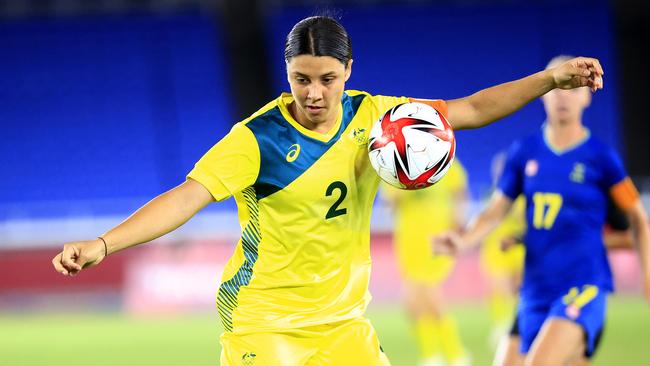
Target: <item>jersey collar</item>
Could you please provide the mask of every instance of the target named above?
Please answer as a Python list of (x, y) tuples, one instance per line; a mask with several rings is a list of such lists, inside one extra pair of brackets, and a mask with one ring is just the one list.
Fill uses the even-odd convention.
[(582, 145), (587, 141), (588, 141), (591, 136), (591, 132), (587, 127), (583, 127), (585, 131), (584, 136), (573, 144), (562, 148), (557, 147), (552, 144), (548, 136), (548, 130), (546, 122), (541, 126), (542, 130), (543, 138), (544, 142), (548, 149), (552, 151), (555, 155), (561, 155), (569, 151), (574, 150)]
[[(304, 135), (313, 139), (327, 143), (337, 134), (341, 126), (343, 111), (342, 107), (335, 124), (327, 133), (320, 133), (307, 129), (295, 120), (289, 111), (288, 107), (294, 100), (292, 94), (288, 93), (282, 93), (278, 100), (278, 105), (281, 113), (286, 120), (299, 132)], [(346, 95), (344, 92), (343, 99)]]

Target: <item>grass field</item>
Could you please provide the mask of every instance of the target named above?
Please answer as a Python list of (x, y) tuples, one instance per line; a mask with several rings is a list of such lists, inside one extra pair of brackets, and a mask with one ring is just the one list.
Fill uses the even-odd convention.
[[(118, 314), (84, 314), (76, 316), (65, 314), (0, 315), (0, 365), (64, 365), (68, 366), (83, 365), (135, 365), (139, 366), (152, 365), (218, 365), (219, 347), (218, 336), (222, 329), (215, 314), (174, 317), (131, 318)], [(650, 365), (650, 351), (648, 347), (650, 335), (650, 307), (639, 298), (613, 298), (610, 302), (608, 322), (602, 346), (592, 365)], [(416, 349), (404, 315), (398, 306), (372, 306), (368, 313), (379, 334), (383, 346), (394, 366), (415, 366)], [(487, 340), (489, 329), (486, 309), (480, 306), (459, 305), (453, 311), (458, 320), (462, 337), (471, 351), (475, 365), (490, 365), (491, 353)]]

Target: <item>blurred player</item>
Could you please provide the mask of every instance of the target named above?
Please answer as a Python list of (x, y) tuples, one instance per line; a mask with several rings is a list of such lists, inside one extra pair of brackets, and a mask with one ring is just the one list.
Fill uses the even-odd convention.
[(489, 292), (489, 306), (492, 329), (490, 333), (490, 343), (495, 347), (501, 338), (508, 333), (512, 325), (512, 320), (516, 303), (517, 291), (520, 285), (524, 263), (525, 249), (521, 241), (522, 236), (525, 231), (525, 221), (523, 215), (525, 208), (525, 200), (521, 197), (515, 200), (512, 210), (492, 233), (485, 238), (481, 250), (481, 263), (483, 272), (488, 280)]
[(430, 188), (411, 191), (398, 189), (383, 183), (381, 191), (383, 197), (393, 210), (394, 216), (394, 236), (395, 250), (401, 274), (404, 281), (405, 303), (408, 314), (413, 322), (420, 353), (421, 366), (429, 366), (442, 365), (445, 358), (451, 366), (469, 365), (469, 359), (462, 345), (455, 321), (446, 311), (440, 286), (450, 274), (455, 262), (453, 257), (446, 255), (434, 255), (431, 251), (431, 241), (434, 235), (453, 229), (457, 229), (464, 226), (467, 200), (467, 174), (460, 161), (456, 160), (443, 179)]
[[(389, 108), (412, 99), (404, 97), (375, 96), (359, 91), (344, 91), (352, 70), (351, 42), (344, 28), (334, 18), (318, 16), (300, 20), (289, 33), (285, 45), (286, 71), (291, 93), (285, 93), (233, 127), (231, 131), (198, 161), (183, 183), (149, 202), (120, 224), (97, 239), (68, 243), (52, 260), (55, 270), (65, 275), (75, 275), (85, 268), (99, 264), (110, 254), (157, 238), (176, 229), (208, 204), (235, 196), (242, 234), (232, 257), (225, 267), (217, 297), (218, 309), (225, 331), (221, 337), (221, 365), (380, 365), (389, 363), (381, 349), (374, 329), (364, 315), (369, 300), (368, 285), (371, 265), (369, 245), (371, 209), (380, 180), (368, 160), (367, 139), (372, 123)], [(568, 89), (588, 85), (593, 91), (602, 88), (602, 69), (595, 58), (576, 58), (550, 70), (544, 70), (524, 78), (483, 90), (463, 99), (428, 101), (458, 129), (481, 127), (514, 112), (541, 95), (556, 88)]]
[[(524, 360), (519, 350), (520, 343), (518, 325), (516, 321), (515, 310), (516, 299), (521, 280), (524, 262), (525, 248), (522, 242), (526, 228), (525, 217), (525, 197), (521, 194), (514, 202), (512, 207), (504, 219), (484, 240), (481, 247), (481, 260), (482, 268), (488, 280), (490, 291), (490, 313), (493, 327), (490, 337), (490, 343), (497, 347), (493, 364), (497, 366), (509, 366), (522, 365)], [(630, 249), (633, 245), (633, 240), (629, 226), (629, 222), (624, 213), (618, 208), (610, 197), (608, 201), (606, 222), (603, 232), (605, 245), (609, 251), (620, 249)], [(502, 172), (506, 157), (505, 153), (497, 153), (493, 159), (491, 173), (496, 186)]]
[[(527, 230), (524, 240), (526, 251), (524, 277), (518, 305), (518, 327), (521, 339), (520, 351), (526, 356), (525, 365), (559, 365), (586, 364), (595, 350), (604, 323), (607, 294), (613, 290), (611, 274), (602, 237), (602, 231), (607, 211), (607, 197), (611, 196), (615, 203), (627, 214), (638, 245), (642, 267), (644, 294), (650, 301), (650, 230), (641, 201), (618, 156), (613, 150), (594, 138), (582, 124), (582, 112), (590, 104), (591, 96), (586, 87), (572, 90), (555, 90), (542, 97), (548, 119), (540, 132), (512, 145), (499, 185), (488, 206), (461, 236), (452, 232), (437, 239), (438, 248), (456, 249), (477, 244), (504, 218), (518, 194), (525, 194)], [(549, 69), (566, 61), (569, 57), (557, 57), (550, 62)]]
[[(603, 231), (603, 240), (608, 252), (623, 249), (632, 249), (634, 240), (630, 228), (629, 220), (623, 211), (618, 208), (610, 197), (608, 200), (608, 205), (606, 221)], [(514, 310), (507, 316), (511, 317), (507, 324), (509, 328), (507, 334), (502, 334), (499, 340), (493, 363), (494, 366), (512, 366), (523, 365), (525, 356), (520, 353), (520, 345), (521, 343), (518, 324)], [(517, 251), (521, 251), (521, 262), (518, 266), (523, 268), (523, 253), (525, 250), (523, 246), (521, 233), (514, 231), (514, 236), (509, 237), (505, 235), (500, 238), (500, 242), (501, 250), (505, 252), (511, 251), (514, 247)], [(518, 220), (525, 221), (525, 209), (522, 204), (522, 211), (519, 211), (516, 207), (519, 203), (523, 204), (523, 196), (519, 195), (508, 215), (509, 216), (516, 212), (522, 216)], [(578, 360), (573, 366), (583, 365), (585, 360)], [(515, 278), (516, 283), (520, 283), (519, 279)], [(517, 292), (517, 287), (512, 290)], [(514, 260), (510, 263), (515, 264)]]
[[(512, 322), (516, 301), (517, 292), (520, 284), (523, 267), (525, 248), (520, 242), (526, 228), (525, 217), (525, 198), (521, 195), (515, 201), (511, 210), (501, 222), (483, 241), (481, 248), (481, 268), (487, 280), (489, 289), (489, 306), (492, 329), (490, 333), (490, 342), (492, 346), (496, 346), (503, 336), (507, 334), (512, 326)], [(506, 157), (505, 153), (499, 153), (492, 158), (491, 175), (495, 186), (502, 172)]]

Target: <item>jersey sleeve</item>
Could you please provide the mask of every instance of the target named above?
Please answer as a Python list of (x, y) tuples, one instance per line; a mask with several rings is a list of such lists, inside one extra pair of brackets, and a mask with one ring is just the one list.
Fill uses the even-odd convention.
[(227, 135), (210, 149), (195, 165), (187, 177), (197, 181), (208, 189), (216, 201), (222, 201), (233, 195), (254, 184), (257, 178), (260, 167), (260, 150), (256, 139), (251, 130), (242, 123), (237, 123)]
[(448, 109), (447, 104), (444, 100), (438, 99), (427, 99), (409, 98), (410, 103), (411, 102), (416, 102), (423, 103), (429, 105), (435, 109), (440, 113), (448, 120)]
[[(515, 200), (522, 192), (524, 163), (521, 154), (521, 142), (517, 142), (512, 145), (507, 154), (502, 173), (498, 180), (497, 188), (512, 200)], [(531, 165), (536, 163), (531, 161)]]
[(431, 106), (444, 116), (446, 119), (448, 116), (448, 109), (447, 104), (444, 100), (438, 99), (424, 99), (405, 97), (401, 97), (378, 95), (371, 95), (373, 102), (377, 107), (380, 113), (384, 113), (391, 108), (399, 104), (410, 102), (417, 102), (426, 104)]
[(628, 177), (623, 165), (622, 161), (613, 148), (607, 148), (604, 155), (601, 160), (603, 168), (602, 183), (603, 187), (609, 192), (611, 198), (618, 207), (625, 210), (635, 205), (639, 198), (639, 193), (629, 177)]
[(404, 103), (409, 102), (409, 99), (405, 97), (399, 97), (379, 95), (371, 95), (372, 103), (374, 103), (378, 110), (380, 114), (382, 114), (387, 111), (391, 108), (397, 105)]
[(603, 169), (602, 182), (603, 186), (608, 189), (615, 185), (617, 183), (621, 182), (627, 175), (623, 165), (622, 161), (619, 156), (614, 149), (607, 147), (609, 148), (604, 149), (604, 153), (601, 159)]

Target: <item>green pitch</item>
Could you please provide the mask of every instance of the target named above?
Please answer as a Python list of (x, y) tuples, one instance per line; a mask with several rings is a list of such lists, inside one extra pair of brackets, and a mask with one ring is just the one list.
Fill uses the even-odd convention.
[[(217, 365), (220, 351), (218, 337), (221, 327), (215, 314), (177, 317), (130, 318), (119, 314), (86, 314), (75, 316), (69, 314), (47, 315), (0, 315), (0, 365), (64, 365), (68, 366), (83, 365), (105, 366), (124, 365), (150, 366), (175, 365)], [(641, 299), (615, 298), (610, 301), (609, 318), (602, 345), (593, 365), (639, 365), (648, 363), (647, 339), (650, 335), (650, 306)], [(368, 314), (379, 333), (382, 345), (394, 366), (415, 366), (416, 350), (405, 316), (397, 306), (378, 306), (371, 307)], [(461, 334), (472, 355), (475, 365), (489, 365), (492, 355), (487, 341), (489, 333), (487, 311), (483, 306), (458, 305), (452, 312), (457, 316)]]

